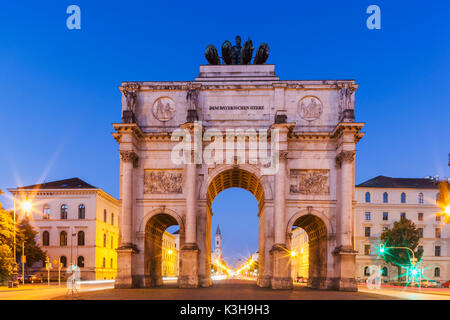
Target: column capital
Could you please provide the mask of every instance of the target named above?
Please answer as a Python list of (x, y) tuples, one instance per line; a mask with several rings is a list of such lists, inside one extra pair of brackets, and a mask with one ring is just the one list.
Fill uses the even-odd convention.
[(119, 150), (120, 158), (123, 162), (131, 162), (133, 163), (133, 167), (136, 168), (138, 165), (138, 161), (139, 157), (138, 156), (134, 151), (128, 150)]
[(355, 153), (355, 151), (341, 151), (336, 157), (336, 164), (340, 167), (343, 162), (350, 162), (350, 163), (354, 161)]

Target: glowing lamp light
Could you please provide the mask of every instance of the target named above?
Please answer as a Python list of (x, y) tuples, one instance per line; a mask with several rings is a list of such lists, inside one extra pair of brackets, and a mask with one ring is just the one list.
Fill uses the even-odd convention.
[(381, 252), (379, 253), (384, 253), (385, 249), (384, 246), (381, 246), (379, 251)]
[(23, 211), (28, 212), (26, 213), (31, 212), (32, 206), (31, 202), (27, 201), (23, 201), (25, 202), (22, 202), (22, 207)]
[(290, 257), (294, 257), (297, 256), (297, 252), (295, 251), (291, 251), (290, 255), (292, 256)]
[(450, 205), (449, 205), (445, 207), (444, 212), (445, 214), (450, 216)]
[(168, 252), (169, 255), (172, 255), (173, 253), (173, 251), (169, 249)]

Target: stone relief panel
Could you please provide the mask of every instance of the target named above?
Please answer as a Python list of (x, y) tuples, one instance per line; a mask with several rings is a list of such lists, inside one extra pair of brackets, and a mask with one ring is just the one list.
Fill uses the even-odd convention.
[(168, 121), (172, 119), (175, 113), (175, 102), (171, 99), (167, 97), (161, 97), (163, 98), (159, 98), (154, 102), (152, 110), (154, 117), (158, 120), (162, 122), (164, 122)]
[(314, 96), (306, 96), (301, 99), (298, 103), (298, 111), (300, 115), (303, 119), (307, 121), (311, 121), (319, 119), (322, 114), (323, 108), (322, 102), (316, 97)]
[(144, 175), (144, 194), (161, 194), (178, 193), (182, 193), (182, 174), (181, 170), (145, 170)]
[(290, 172), (290, 193), (308, 195), (320, 195), (329, 194), (329, 170), (313, 169), (315, 170), (292, 169)]

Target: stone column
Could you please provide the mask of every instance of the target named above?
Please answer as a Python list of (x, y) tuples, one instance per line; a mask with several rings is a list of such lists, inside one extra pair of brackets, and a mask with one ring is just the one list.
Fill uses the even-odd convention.
[(282, 245), (286, 245), (285, 221), (286, 209), (286, 171), (287, 151), (280, 151), (279, 158), (279, 166), (277, 171), (275, 175), (275, 199), (274, 203), (275, 207), (275, 222), (274, 220), (275, 227), (274, 240), (275, 244)]
[(120, 155), (122, 163), (122, 192), (121, 196), (122, 200), (120, 232), (121, 234), (121, 242), (119, 248), (116, 250), (118, 254), (118, 269), (115, 284), (115, 288), (130, 288), (133, 286), (132, 271), (132, 255), (138, 252), (133, 242), (132, 236), (133, 220), (133, 168), (137, 166), (138, 157), (134, 151), (130, 151), (120, 151)]
[(271, 283), (271, 287), (274, 289), (292, 289), (293, 285), (290, 272), (289, 251), (286, 245), (286, 199), (287, 167), (287, 148), (288, 150), (287, 139), (289, 128), (292, 124), (284, 123), (279, 123), (272, 126), (272, 128), (276, 130), (278, 129), (279, 139), (278, 147), (279, 151), (278, 168), (275, 174), (274, 207), (274, 244), (270, 252), (273, 264), (273, 271)]
[(185, 243), (181, 251), (181, 266), (179, 284), (180, 288), (194, 288), (199, 286), (198, 270), (199, 249), (197, 243), (197, 185), (196, 181), (197, 177), (196, 166), (193, 154), (191, 154), (191, 161), (185, 164), (185, 172), (186, 208)]
[(353, 200), (353, 188), (354, 184), (353, 177), (353, 162), (356, 151), (341, 151), (336, 158), (336, 163), (340, 170), (340, 198), (338, 199), (339, 215), (337, 229), (337, 246), (333, 253), (335, 256), (335, 269), (337, 273), (335, 288), (343, 291), (357, 291), (357, 285), (355, 277), (356, 257), (356, 252), (353, 247), (352, 232)]

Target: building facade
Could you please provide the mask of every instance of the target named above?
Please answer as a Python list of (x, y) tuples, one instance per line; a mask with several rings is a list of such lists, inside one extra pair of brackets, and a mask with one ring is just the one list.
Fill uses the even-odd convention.
[(356, 186), (355, 231), (355, 245), (358, 252), (356, 257), (357, 269), (357, 279), (364, 282), (370, 274), (370, 265), (380, 266), (383, 282), (397, 281), (398, 271), (397, 267), (385, 263), (377, 250), (380, 245), (380, 235), (385, 229), (393, 227), (393, 223), (403, 216), (412, 221), (419, 230), (420, 238), (419, 244), (423, 249), (423, 258), (421, 265), (425, 277), (442, 283), (450, 279), (450, 234), (449, 225), (444, 223), (444, 218), (437, 213), (442, 211), (436, 203), (439, 192), (439, 181), (427, 178), (422, 179), (394, 178), (378, 176)]
[(162, 243), (163, 244), (162, 251), (162, 273), (163, 277), (177, 277), (179, 270), (179, 240), (178, 233), (174, 234), (164, 231)]
[(301, 228), (297, 228), (292, 231), (291, 242), (291, 275), (294, 280), (300, 277), (307, 279), (309, 275), (309, 247), (308, 243), (309, 241), (308, 236), (305, 230)]
[[(26, 215), (30, 218), (30, 223), (38, 233), (36, 242), (47, 255), (52, 266), (51, 273), (52, 278), (58, 277), (58, 260), (62, 263), (61, 275), (65, 276), (68, 269), (72, 263), (80, 267), (82, 280), (96, 280), (115, 279), (117, 272), (117, 250), (119, 239), (119, 201), (100, 189), (89, 184), (78, 178), (72, 178), (28, 186), (9, 189), (14, 198), (14, 207), (20, 218)], [(39, 271), (43, 277), (47, 277), (47, 271), (43, 264)]]

